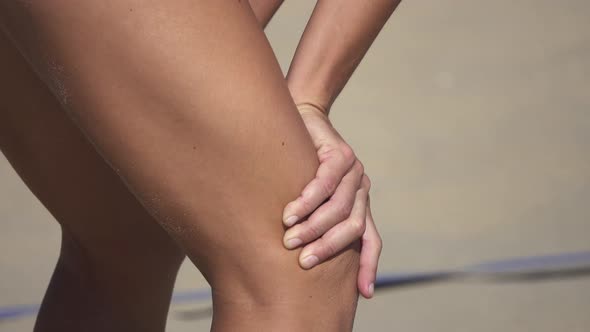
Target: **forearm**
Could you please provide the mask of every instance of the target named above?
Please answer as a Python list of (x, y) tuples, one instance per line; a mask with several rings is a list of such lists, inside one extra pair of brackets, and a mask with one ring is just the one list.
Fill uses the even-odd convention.
[(400, 0), (318, 0), (317, 4), (309, 21), (299, 44), (287, 76), (290, 91), (294, 99), (298, 104), (307, 103), (318, 107), (327, 112), (334, 101), (349, 79)]
[(250, 5), (254, 13), (262, 28), (265, 28), (272, 18), (283, 2), (283, 0), (249, 0)]

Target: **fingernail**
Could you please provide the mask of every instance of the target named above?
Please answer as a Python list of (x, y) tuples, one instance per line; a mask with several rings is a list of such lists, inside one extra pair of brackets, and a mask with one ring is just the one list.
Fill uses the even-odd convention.
[(289, 227), (293, 225), (298, 221), (298, 217), (296, 216), (290, 216), (284, 221), (285, 225)]
[(374, 283), (372, 283), (369, 285), (368, 292), (370, 297), (372, 297), (374, 293)]
[(292, 249), (297, 247), (302, 244), (302, 240), (298, 238), (292, 238), (286, 241), (286, 248), (288, 249)]
[(309, 255), (302, 259), (301, 264), (303, 268), (308, 269), (312, 267), (317, 264), (319, 260), (317, 256), (313, 255)]

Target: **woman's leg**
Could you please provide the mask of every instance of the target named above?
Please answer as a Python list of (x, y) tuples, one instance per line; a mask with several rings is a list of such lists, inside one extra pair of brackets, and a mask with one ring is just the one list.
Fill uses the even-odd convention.
[(214, 294), (213, 330), (343, 331), (351, 329), (357, 295), (358, 248), (349, 248), (330, 261), (309, 271), (299, 269), (296, 252), (283, 249), (281, 214), (283, 206), (295, 197), (314, 174), (318, 164), (313, 146), (291, 99), (278, 64), (246, 1), (180, 1), (152, 2), (139, 6), (130, 1), (82, 2), (64, 0), (57, 2), (39, 2), (24, 8), (3, 8), (2, 23), (41, 76), (52, 88), (72, 117), (143, 204), (181, 245), (211, 284)]
[(38, 316), (35, 331), (163, 331), (176, 273), (184, 255), (168, 235), (160, 228), (83, 136), (61, 109), (59, 103), (0, 31), (0, 92), (0, 149), (32, 191), (60, 223), (62, 230), (62, 245), (59, 259)]
[(0, 90), (3, 96), (0, 100), (0, 148), (29, 187), (62, 225), (62, 246), (60, 256), (38, 318), (36, 331), (163, 331), (170, 298), (177, 270), (184, 256), (180, 250), (131, 194), (112, 170), (95, 151), (61, 109), (57, 102), (4, 36), (0, 32), (0, 73)]

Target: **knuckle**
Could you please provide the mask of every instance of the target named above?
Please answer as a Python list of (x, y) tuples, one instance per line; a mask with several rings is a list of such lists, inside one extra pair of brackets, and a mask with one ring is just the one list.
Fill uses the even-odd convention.
[(342, 157), (345, 161), (350, 163), (350, 166), (356, 159), (356, 157), (354, 152), (351, 147), (347, 144), (343, 142), (340, 148), (340, 152), (342, 156)]
[(333, 243), (329, 241), (325, 241), (322, 247), (323, 251), (324, 257), (330, 257), (336, 254), (337, 253), (337, 249)]
[(372, 185), (372, 184), (370, 179), (365, 173), (362, 178), (362, 185), (369, 191)]
[(335, 203), (334, 205), (334, 209), (336, 217), (340, 219), (340, 221), (347, 219), (350, 215), (352, 211), (353, 205), (352, 207), (352, 202), (344, 201), (346, 202)]
[(375, 245), (378, 256), (379, 255), (381, 254), (383, 247), (383, 241), (380, 235), (378, 234), (376, 234), (375, 239)]
[(364, 220), (362, 218), (359, 218), (351, 220), (351, 226), (352, 230), (356, 236), (361, 237), (364, 233), (366, 228), (366, 224)]
[(328, 197), (332, 195), (335, 191), (337, 187), (337, 182), (332, 179), (324, 179), (326, 180), (319, 182), (321, 183), (320, 185), (325, 196), (326, 197)]
[(366, 233), (366, 222), (365, 218), (361, 218), (360, 220), (360, 224), (359, 237)]
[(319, 238), (323, 233), (322, 227), (317, 223), (311, 222), (311, 220), (308, 220), (308, 224), (307, 225), (306, 224), (304, 229), (301, 233), (301, 238), (306, 240), (309, 241)]
[(365, 173), (365, 169), (364, 165), (361, 161), (357, 159), (355, 162), (354, 166), (359, 174), (363, 174)]
[(302, 208), (307, 212), (312, 210), (313, 208), (312, 204), (309, 200), (309, 199), (305, 197), (301, 197), (299, 201), (300, 203)]

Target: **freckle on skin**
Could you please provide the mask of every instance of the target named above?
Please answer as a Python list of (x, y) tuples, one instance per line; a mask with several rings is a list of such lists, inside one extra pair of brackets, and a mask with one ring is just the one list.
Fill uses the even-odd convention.
[(282, 146), (286, 145), (285, 144), (284, 140), (282, 143)]

